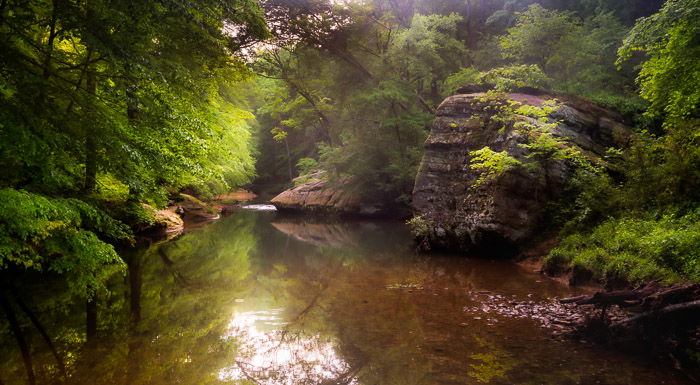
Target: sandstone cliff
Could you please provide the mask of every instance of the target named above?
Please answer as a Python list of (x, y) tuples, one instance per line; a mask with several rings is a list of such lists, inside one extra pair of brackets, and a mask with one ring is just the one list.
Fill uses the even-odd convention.
[[(505, 152), (517, 161), (533, 165), (532, 151), (526, 147), (530, 140), (527, 130), (547, 132), (554, 138), (566, 139), (559, 146), (576, 148), (582, 155), (599, 164), (604, 164), (603, 158), (610, 147), (623, 147), (628, 141), (631, 133), (618, 114), (577, 98), (529, 89), (507, 94), (496, 95), (479, 92), (457, 94), (449, 97), (438, 107), (429, 138), (425, 141), (425, 153), (417, 176), (413, 194), (414, 215), (421, 217), (427, 232), (424, 236), (432, 247), (460, 250), (469, 250), (475, 247), (511, 247), (530, 238), (542, 227), (547, 203), (560, 197), (567, 179), (573, 171), (573, 166), (563, 159), (551, 159), (535, 167), (515, 167), (483, 183), (476, 183), (483, 173), (472, 167), (470, 152), (488, 147), (495, 152)], [(534, 106), (543, 116), (521, 113)], [(507, 110), (507, 118), (501, 115)], [(462, 92), (474, 91), (467, 88)], [(554, 99), (558, 102), (547, 102)]]

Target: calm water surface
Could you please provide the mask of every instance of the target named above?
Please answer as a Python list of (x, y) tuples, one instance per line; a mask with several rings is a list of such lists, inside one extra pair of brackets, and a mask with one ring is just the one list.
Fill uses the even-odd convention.
[[(28, 289), (26, 295), (42, 313), (41, 319), (67, 363), (68, 379), (62, 376), (51, 353), (43, 348), (41, 338), (29, 332), (38, 383), (113, 384), (384, 384), (687, 384), (687, 380), (661, 362), (608, 351), (582, 342), (553, 340), (535, 319), (513, 317), (503, 311), (521, 301), (547, 302), (551, 298), (577, 294), (566, 287), (506, 261), (494, 261), (445, 255), (421, 256), (413, 253), (410, 235), (402, 224), (379, 222), (310, 222), (269, 212), (241, 211), (168, 242), (154, 243), (123, 254), (129, 265), (128, 275), (113, 278), (111, 293), (100, 294), (99, 323), (100, 338), (91, 346), (84, 346), (84, 307), (74, 305), (55, 291), (50, 296), (41, 285)], [(3, 323), (0, 378), (4, 384), (26, 384), (25, 368)], [(501, 308), (481, 302), (490, 296), (501, 302)]]

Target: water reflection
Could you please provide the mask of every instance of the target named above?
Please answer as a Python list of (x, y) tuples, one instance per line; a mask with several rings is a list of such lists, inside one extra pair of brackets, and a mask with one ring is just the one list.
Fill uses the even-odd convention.
[(319, 223), (305, 222), (286, 220), (288, 221), (277, 221), (270, 223), (275, 229), (300, 241), (308, 243), (315, 246), (334, 248), (339, 249), (356, 247), (358, 244), (358, 235), (357, 226), (354, 230), (348, 223)]
[(287, 324), (281, 316), (283, 309), (262, 310), (235, 314), (223, 339), (234, 339), (239, 341), (238, 353), (233, 366), (224, 368), (219, 373), (219, 378), (224, 381), (248, 379), (260, 384), (271, 385), (317, 384), (332, 381), (336, 384), (355, 384), (351, 377), (342, 382), (338, 381), (347, 376), (349, 365), (336, 355), (333, 341), (323, 339), (318, 335), (307, 336), (280, 328)]
[[(495, 384), (659, 384), (684, 384), (689, 382), (662, 364), (623, 355), (571, 341), (553, 341), (530, 316), (516, 317), (505, 311), (511, 303), (534, 302), (544, 312), (547, 298), (574, 294), (571, 290), (507, 262), (434, 255), (429, 258), (413, 253), (408, 232), (401, 224), (374, 222), (307, 222), (270, 212), (242, 211), (164, 244), (148, 246), (122, 254), (129, 266), (127, 277), (114, 276), (109, 293), (100, 293), (98, 325), (99, 338), (93, 345), (85, 344), (85, 304), (78, 298), (70, 298), (60, 286), (19, 276), (16, 282), (36, 282), (16, 294), (34, 309), (41, 309), (40, 319), (65, 362), (68, 379), (61, 378), (56, 361), (33, 330), (29, 319), (20, 320), (29, 340), (38, 383), (105, 384), (360, 384), (364, 385)], [(7, 326), (0, 323), (0, 381), (4, 384), (26, 384), (26, 376), (20, 355)]]

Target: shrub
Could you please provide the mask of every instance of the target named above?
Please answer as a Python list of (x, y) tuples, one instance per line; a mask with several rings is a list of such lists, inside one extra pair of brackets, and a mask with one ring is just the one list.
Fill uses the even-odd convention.
[(302, 158), (297, 161), (296, 166), (298, 172), (300, 176), (311, 174), (319, 169), (319, 162), (312, 158)]
[(601, 277), (607, 282), (622, 280), (631, 283), (639, 283), (644, 281), (660, 279), (666, 282), (700, 281), (700, 226), (698, 222), (700, 211), (680, 217), (669, 215), (658, 218), (626, 218), (610, 219), (595, 227), (588, 233), (573, 234), (563, 238), (559, 246), (551, 251), (546, 262), (550, 265), (568, 264), (573, 267), (586, 269)]
[(417, 238), (428, 238), (431, 232), (431, 228), (430, 224), (423, 215), (414, 217), (406, 222), (410, 229), (412, 234)]

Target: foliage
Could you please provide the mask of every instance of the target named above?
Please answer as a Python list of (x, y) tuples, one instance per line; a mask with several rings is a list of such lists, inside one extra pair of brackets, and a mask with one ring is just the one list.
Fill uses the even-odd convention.
[(234, 186), (247, 182), (254, 173), (249, 126), (252, 117), (233, 84), (249, 75), (241, 56), (242, 49), (267, 37), (267, 28), (257, 1), (239, 0), (224, 3), (217, 0), (159, 1), (43, 1), (0, 3), (0, 186), (2, 193), (2, 270), (32, 268), (62, 276), (74, 290), (91, 296), (113, 269), (122, 266), (112, 246), (129, 239), (128, 231), (115, 218), (134, 225), (152, 221), (152, 210), (144, 209), (140, 202), (164, 205), (168, 193), (187, 186)]
[(595, 227), (592, 231), (573, 234), (564, 238), (548, 257), (547, 263), (568, 263), (574, 267), (588, 270), (610, 282), (622, 280), (631, 283), (638, 283), (651, 280), (662, 279), (667, 282), (700, 281), (700, 232), (698, 212), (679, 217), (668, 215), (658, 218), (623, 217), (609, 220)]
[(584, 169), (571, 180), (572, 195), (576, 197), (573, 204), (569, 202), (557, 210), (560, 216), (566, 218), (561, 245), (550, 253), (548, 260), (551, 265), (562, 264), (589, 271), (609, 281), (637, 282), (653, 279), (661, 279), (674, 282), (698, 280), (698, 249), (700, 240), (697, 223), (698, 191), (700, 184), (700, 155), (697, 142), (687, 135), (697, 130), (698, 124), (692, 121), (681, 127), (673, 127), (664, 137), (655, 137), (647, 133), (638, 135), (631, 147), (617, 162), (622, 162), (624, 180), (620, 183), (603, 173), (592, 173)]
[(424, 216), (415, 216), (406, 222), (410, 229), (412, 234), (413, 234), (414, 238), (420, 239), (429, 237), (432, 231), (431, 223), (425, 219)]
[(582, 21), (571, 12), (547, 9), (537, 4), (533, 4), (525, 11), (517, 14), (516, 24), (500, 40), (504, 58), (523, 64), (537, 65), (546, 75), (555, 81), (551, 83), (556, 90), (594, 97), (602, 95), (626, 93), (631, 79), (627, 72), (621, 73), (617, 71), (614, 62), (615, 51), (621, 43), (625, 33), (625, 29), (612, 13), (597, 13)]
[(522, 165), (521, 162), (509, 155), (507, 151), (496, 152), (487, 146), (479, 150), (472, 151), (468, 154), (473, 157), (470, 161), (472, 169), (481, 170), (479, 178), (475, 181), (474, 186), (478, 186), (494, 179), (500, 176), (514, 168)]
[[(700, 185), (700, 160), (697, 112), (698, 94), (695, 85), (700, 69), (698, 65), (698, 20), (700, 5), (697, 1), (672, 0), (667, 2), (658, 13), (639, 20), (627, 37), (619, 51), (618, 64), (634, 61), (640, 51), (646, 54), (638, 79), (642, 95), (649, 103), (648, 116), (663, 121), (663, 131), (642, 131), (636, 136), (629, 150), (622, 154), (624, 170), (620, 183), (599, 177), (588, 179), (587, 186), (582, 186), (576, 202), (576, 213), (566, 226), (566, 235), (560, 247), (550, 252), (550, 263), (564, 263), (589, 270), (608, 279), (635, 282), (659, 278), (668, 281), (698, 281), (698, 244), (697, 209), (700, 198), (697, 192)], [(637, 121), (643, 126), (650, 126), (650, 119)], [(628, 109), (639, 109), (633, 105)]]
[[(403, 25), (388, 17), (377, 22), (370, 10), (354, 2), (341, 9), (330, 8), (343, 22), (335, 29), (320, 31), (294, 30), (305, 38), (290, 45), (278, 40), (278, 45), (258, 54), (254, 67), (265, 76), (281, 80), (264, 96), (269, 102), (260, 106), (257, 112), (258, 121), (275, 130), (270, 133), (261, 130), (264, 145), (272, 155), (265, 155), (259, 164), (290, 170), (287, 174), (274, 170), (258, 171), (267, 174), (294, 178), (291, 165), (303, 158), (315, 158), (331, 180), (350, 176), (362, 193), (391, 204), (408, 202), (421, 153), (420, 149), (426, 135), (424, 130), (441, 98), (447, 76), (458, 69), (466, 52), (455, 36), (460, 17), (456, 15), (413, 15), (410, 23)], [(319, 18), (333, 17), (326, 13)], [(339, 40), (331, 42), (331, 35)]]
[(296, 165), (299, 175), (307, 175), (312, 173), (318, 170), (319, 164), (315, 159), (311, 158), (302, 158), (297, 161)]
[(478, 83), (493, 85), (496, 91), (505, 92), (522, 87), (529, 87), (547, 89), (551, 81), (542, 71), (537, 65), (515, 65), (511, 66), (495, 68), (479, 74), (477, 78)]
[(472, 169), (481, 170), (480, 176), (474, 184), (476, 186), (493, 179), (517, 167), (521, 167), (544, 171), (546, 176), (549, 165), (554, 161), (563, 161), (575, 170), (585, 170), (590, 173), (603, 175), (603, 171), (601, 167), (595, 164), (584, 155), (580, 149), (558, 134), (557, 129), (558, 123), (551, 118), (551, 114), (558, 109), (558, 102), (554, 100), (548, 100), (540, 106), (525, 104), (508, 99), (506, 94), (490, 91), (477, 98), (481, 109), (490, 113), (490, 124), (502, 125), (501, 131), (508, 129), (515, 129), (526, 141), (517, 145), (527, 151), (523, 161), (513, 158), (507, 151), (495, 152), (488, 146), (476, 151), (472, 151), (469, 155), (473, 157), (470, 161)]
[(518, 13), (518, 18), (514, 27), (510, 28), (507, 34), (500, 39), (504, 57), (517, 60), (523, 63), (535, 64), (546, 70), (551, 54), (560, 48), (561, 41), (574, 31), (580, 30), (580, 24), (575, 20), (572, 12), (561, 12), (544, 8), (538, 4), (533, 4), (524, 12)]
[(593, 164), (583, 154), (577, 147), (573, 146), (565, 139), (556, 135), (547, 128), (534, 128), (527, 131), (529, 141), (519, 145), (529, 151), (526, 157), (530, 159), (534, 159), (544, 167), (546, 163), (554, 161), (564, 161), (571, 165), (588, 170), (589, 172), (598, 173), (602, 171)]
[(468, 84), (477, 83), (478, 76), (480, 72), (474, 67), (469, 67), (467, 68), (462, 68), (458, 71), (448, 76), (445, 80), (445, 89), (447, 94), (451, 94), (455, 92), (461, 85)]
[(645, 52), (648, 58), (643, 64), (638, 79), (641, 89), (641, 95), (650, 102), (649, 113), (653, 115), (662, 114), (673, 120), (700, 116), (700, 91), (697, 86), (700, 75), (700, 32), (698, 28), (698, 20), (700, 20), (700, 0), (669, 0), (657, 14), (638, 20), (619, 51), (620, 63), (630, 59), (635, 52)]
[(446, 78), (446, 87), (449, 93), (453, 92), (460, 86), (467, 84), (479, 84), (493, 87), (496, 92), (506, 92), (514, 90), (518, 88), (529, 87), (543, 89), (547, 89), (552, 81), (537, 65), (510, 65), (512, 66), (499, 67), (481, 72), (472, 67), (464, 68)]
[[(440, 87), (448, 75), (456, 69), (466, 53), (464, 46), (455, 38), (457, 23), (463, 19), (455, 13), (447, 15), (423, 15), (417, 14), (413, 16), (410, 28), (399, 29), (397, 36), (393, 40), (386, 56), (393, 61), (394, 68), (403, 72), (405, 80), (413, 84), (417, 90), (432, 90), (432, 97), (436, 99), (435, 88)], [(439, 100), (432, 100), (432, 102), (439, 102)]]
[(43, 196), (20, 190), (5, 188), (0, 191), (0, 262), (0, 269), (17, 268), (30, 269), (64, 275), (70, 287), (74, 292), (92, 294), (98, 289), (103, 287), (103, 281), (111, 274), (123, 268), (123, 263), (109, 242), (126, 241), (130, 239), (129, 231), (124, 225), (86, 203), (76, 199), (49, 199)]
[(697, 118), (682, 123), (666, 124), (667, 130), (666, 135), (657, 136), (644, 132), (637, 136), (628, 154), (626, 180), (621, 195), (624, 200), (625, 207), (631, 210), (640, 211), (662, 212), (666, 210), (680, 210), (684, 212), (692, 211), (700, 201), (700, 122)]

